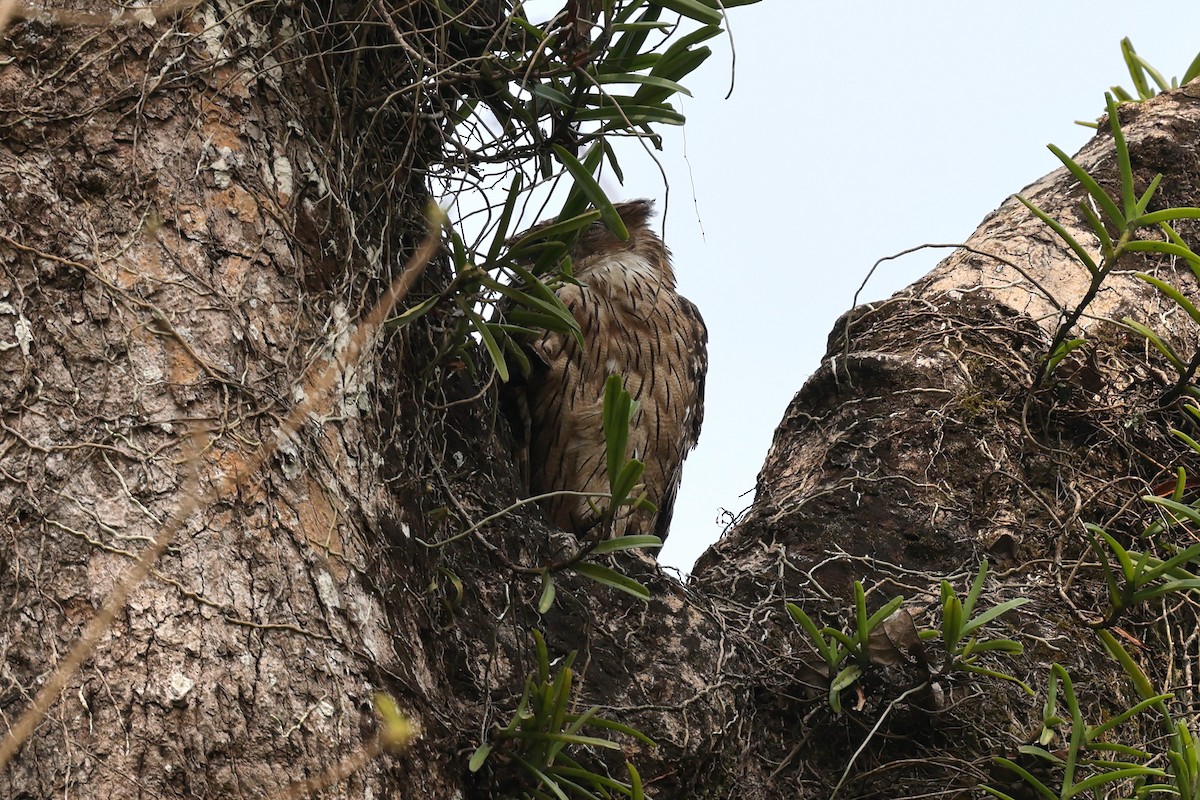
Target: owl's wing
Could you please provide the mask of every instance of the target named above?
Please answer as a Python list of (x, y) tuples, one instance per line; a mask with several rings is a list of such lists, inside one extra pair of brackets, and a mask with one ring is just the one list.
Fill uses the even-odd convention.
[(680, 432), (681, 448), (672, 474), (668, 476), (658, 504), (658, 514), (655, 521), (655, 534), (664, 540), (669, 530), (682, 473), (682, 464), (685, 457), (696, 446), (703, 421), (704, 409), (705, 382), (708, 365), (707, 345), (708, 337), (707, 330), (698, 308), (690, 301), (680, 295), (679, 300), (679, 319), (675, 329), (682, 340), (684, 363), (678, 378), (686, 398), (685, 413)]

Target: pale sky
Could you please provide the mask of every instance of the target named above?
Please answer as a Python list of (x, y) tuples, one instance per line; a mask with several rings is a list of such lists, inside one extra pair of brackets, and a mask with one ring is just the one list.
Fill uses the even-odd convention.
[[(729, 10), (737, 63), (733, 74), (729, 38), (709, 40), (714, 56), (684, 83), (695, 95), (676, 105), (689, 118), (685, 128), (663, 128), (665, 151), (657, 154), (670, 186), (642, 148), (630, 143), (619, 151), (627, 183), (601, 180), (611, 199), (655, 198), (665, 215), (664, 237), (672, 252), (681, 291), (700, 307), (710, 334), (705, 420), (699, 446), (686, 463), (672, 529), (659, 561), (685, 572), (723, 530), (725, 510), (737, 514), (752, 502), (756, 477), (787, 404), (822, 358), (828, 333), (877, 259), (926, 242), (960, 242), (1004, 199), (1059, 166), (1046, 143), (1074, 152), (1093, 134), (1074, 120), (1095, 120), (1104, 110), (1103, 92), (1116, 83), (1132, 89), (1118, 44), (1125, 35), (1166, 78), (1181, 75), (1200, 49), (1200, 6), (1195, 1), (1143, 2), (1136, 7), (1111, 1), (1013, 0), (1006, 2), (803, 2), (799, 0), (766, 0)], [(880, 267), (859, 302), (882, 299), (921, 276), (947, 252), (914, 254)], [(538, 0), (525, 4), (533, 19), (548, 17), (562, 7), (562, 0)], [(735, 93), (724, 100), (735, 74)]]
[[(685, 83), (695, 96), (681, 104), (689, 123), (668, 141), (661, 159), (671, 185), (664, 237), (674, 253), (681, 290), (701, 308), (710, 332), (710, 359), (705, 420), (699, 446), (686, 463), (672, 530), (659, 561), (684, 571), (721, 534), (720, 509), (739, 512), (751, 503), (757, 474), (788, 403), (823, 357), (827, 334), (876, 259), (922, 243), (962, 241), (1007, 197), (1060, 165), (1044, 145), (1051, 142), (1073, 154), (1093, 133), (1073, 120), (1093, 120), (1104, 111), (1103, 92), (1115, 83), (1132, 89), (1118, 45), (1124, 35), (1167, 78), (1181, 75), (1200, 49), (1200, 5), (1194, 2), (1147, 2), (1136, 7), (1116, 2), (801, 2), (797, 0), (767, 0), (728, 12), (737, 54), (735, 92), (727, 101), (731, 57), (727, 40), (710, 40), (715, 56)], [(883, 298), (926, 273), (945, 253), (913, 255), (882, 266), (859, 302)], [(632, 150), (624, 162), (626, 187), (606, 186), (616, 198), (665, 197), (658, 168)]]

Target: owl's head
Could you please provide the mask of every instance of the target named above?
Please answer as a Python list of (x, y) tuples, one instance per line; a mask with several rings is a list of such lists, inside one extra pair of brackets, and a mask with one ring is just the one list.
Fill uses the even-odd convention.
[[(673, 286), (674, 280), (669, 251), (649, 223), (654, 214), (654, 201), (645, 198), (613, 204), (630, 235), (624, 241), (611, 231), (603, 221), (594, 222), (581, 232), (571, 250), (575, 276), (582, 276), (601, 263), (610, 266), (613, 260), (637, 264), (658, 274), (658, 278)], [(529, 239), (556, 221), (548, 219), (507, 240), (510, 246)]]
[(603, 260), (626, 255), (634, 256), (637, 260), (652, 265), (662, 272), (662, 276), (673, 282), (669, 250), (649, 224), (654, 212), (654, 201), (644, 199), (613, 204), (629, 234), (628, 239), (622, 240), (607, 227), (603, 221), (597, 221), (582, 232), (571, 251), (577, 276), (587, 272), (590, 267)]

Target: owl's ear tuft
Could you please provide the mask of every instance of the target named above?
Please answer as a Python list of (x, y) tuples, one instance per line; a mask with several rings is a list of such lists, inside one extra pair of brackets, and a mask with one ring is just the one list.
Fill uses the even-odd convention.
[(631, 201), (615, 204), (616, 210), (629, 231), (646, 227), (654, 212), (654, 201), (647, 199), (639, 199)]

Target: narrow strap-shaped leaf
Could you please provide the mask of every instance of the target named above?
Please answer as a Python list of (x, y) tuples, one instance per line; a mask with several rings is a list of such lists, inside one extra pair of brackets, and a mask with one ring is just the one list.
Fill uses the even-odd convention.
[(697, 0), (651, 0), (656, 4), (706, 25), (719, 25), (723, 20), (722, 14), (718, 11)]
[(1180, 81), (1181, 85), (1186, 84), (1197, 77), (1200, 77), (1200, 54), (1199, 52), (1190, 64)]
[[(667, 79), (651, 75), (641, 75), (624, 72), (600, 73), (596, 80), (602, 84), (631, 84), (651, 87), (671, 93), (678, 93), (689, 97), (693, 94), (683, 85)], [(642, 99), (640, 93), (634, 96), (636, 100)]]
[(1174, 513), (1186, 518), (1195, 523), (1200, 524), (1200, 511), (1192, 506), (1177, 502), (1170, 499), (1148, 495), (1141, 498), (1147, 502), (1162, 506)]
[(478, 313), (466, 305), (459, 306), (472, 324), (472, 328), (479, 333), (484, 344), (492, 360), (498, 375), (503, 382), (509, 381), (509, 373), (503, 354), (503, 350), (497, 341), (491, 325), (483, 320)]
[(1151, 342), (1172, 364), (1182, 375), (1185, 371), (1188, 365), (1175, 353), (1174, 349), (1153, 330), (1126, 316), (1121, 323)]
[[(600, 213), (607, 227), (622, 241), (628, 239), (629, 234), (623, 221), (610, 200), (592, 174), (592, 168), (587, 167), (560, 145), (554, 145), (553, 149), (559, 161), (567, 170), (575, 181), (575, 185)], [(580, 120), (584, 117), (577, 115)]]
[(1024, 205), (1041, 220), (1055, 231), (1072, 250), (1093, 276), (1098, 275), (1099, 269), (1090, 255), (1058, 221), (1051, 217), (1030, 201), (1020, 195), (1015, 195), (1016, 199)]
[(1147, 213), (1136, 218), (1136, 223), (1140, 225), (1151, 225), (1175, 219), (1193, 219), (1200, 218), (1200, 208), (1192, 207), (1177, 207)]
[(643, 584), (616, 571), (604, 566), (588, 562), (580, 562), (572, 565), (571, 569), (578, 573), (595, 581), (626, 593), (643, 600), (649, 600), (650, 592)]
[(1019, 775), (1026, 784), (1032, 787), (1037, 791), (1039, 795), (1047, 800), (1060, 800), (1059, 796), (1051, 790), (1030, 772), (1016, 763), (1006, 758), (998, 757), (994, 759), (995, 763)]
[(640, 774), (632, 763), (627, 761), (626, 768), (630, 777), (630, 796), (631, 800), (645, 800), (645, 797)]
[(831, 668), (835, 668), (839, 665), (832, 660), (836, 654), (836, 650), (827, 640), (808, 614), (796, 604), (788, 602), (785, 607), (795, 622), (801, 625), (808, 636), (811, 644), (818, 655), (822, 657)]
[(1067, 168), (1076, 179), (1095, 200), (1109, 220), (1120, 230), (1124, 230), (1125, 216), (1114, 202), (1087, 171), (1057, 146), (1051, 144), (1047, 147)]
[(618, 122), (623, 126), (627, 124), (642, 124), (685, 125), (686, 116), (667, 106), (637, 105), (632, 103), (622, 104), (610, 103), (596, 108), (585, 108), (576, 112), (575, 119), (582, 121), (593, 121)]
[(1140, 99), (1148, 99), (1152, 94), (1140, 61), (1129, 38), (1125, 37), (1121, 41), (1121, 52), (1135, 89)]
[(1080, 202), (1079, 208), (1093, 231), (1100, 240), (1102, 257), (1105, 260), (1112, 260), (1115, 254), (1112, 240), (1103, 221), (1097, 216), (1088, 203)]
[(981, 562), (978, 572), (968, 592), (967, 598), (963, 603), (963, 613), (969, 619), (978, 600), (982, 593), (989, 565), (988, 559), (984, 558)]
[(905, 598), (902, 596), (896, 596), (874, 612), (866, 621), (866, 627), (868, 635), (886, 619), (892, 615), (903, 603)]
[(1136, 277), (1154, 286), (1161, 292), (1166, 295), (1188, 314), (1191, 319), (1200, 325), (1200, 310), (1187, 298), (1172, 285), (1154, 276), (1137, 271)]
[(630, 726), (610, 719), (599, 717), (593, 717), (589, 723), (590, 725), (616, 731), (637, 739), (650, 746), (657, 747), (657, 743), (652, 739), (642, 732)]
[(1030, 602), (1030, 598), (1015, 598), (992, 607), (978, 616), (968, 621), (963, 627), (963, 634), (967, 635), (1006, 613)]
[(476, 772), (480, 769), (492, 750), (492, 746), (488, 744), (484, 744), (477, 748), (470, 758), (468, 766), (470, 772)]
[(543, 570), (541, 577), (543, 586), (541, 594), (537, 605), (538, 613), (543, 614), (547, 613), (553, 605), (556, 594), (556, 590), (553, 577), (549, 570)]
[[(610, 49), (607, 60), (610, 63), (624, 65), (631, 59), (640, 54), (648, 36), (653, 28), (636, 28), (621, 35)], [(650, 24), (657, 23), (662, 10), (659, 5), (649, 5), (638, 19), (640, 23)], [(629, 16), (638, 4), (631, 4), (631, 7), (626, 8), (617, 21), (628, 20)]]
[(836, 675), (831, 684), (831, 691), (835, 691), (840, 692), (854, 683), (862, 675), (862, 669), (856, 664), (851, 664), (842, 670)]
[[(1120, 725), (1137, 714), (1154, 707), (1156, 703), (1161, 703), (1173, 699), (1174, 695), (1167, 693), (1144, 699), (1132, 707), (1118, 714), (1101, 724), (1091, 729), (1091, 737), (1094, 741), (1108, 731)], [(1094, 742), (1093, 746), (1099, 746), (1100, 742)]]
[(569, 800), (568, 797), (562, 790), (554, 779), (525, 759), (518, 755), (514, 754), (513, 759), (540, 781), (540, 784), (550, 790), (558, 800)]
[(660, 537), (652, 535), (630, 535), (610, 539), (600, 543), (592, 549), (592, 554), (604, 554), (638, 548), (653, 548), (662, 547), (663, 543)]
[(1104, 784), (1140, 776), (1162, 776), (1167, 773), (1157, 769), (1148, 767), (1136, 767), (1134, 768), (1122, 769), (1105, 772), (1090, 777), (1072, 786), (1071, 790), (1063, 795), (1064, 800), (1084, 794)]
[[(1162, 172), (1155, 175), (1147, 189), (1138, 201), (1134, 210), (1134, 214), (1139, 217), (1144, 214), (1163, 177)], [(1140, 223), (1135, 222), (1130, 225), (1135, 225)]]
[(441, 295), (436, 295), (427, 299), (416, 305), (406, 309), (399, 314), (385, 321), (386, 326), (399, 328), (412, 323), (424, 315), (435, 306), (437, 302), (441, 299)]
[[(1114, 151), (1118, 166), (1121, 185), (1124, 214), (1112, 218), (1122, 231), (1126, 230), (1124, 222), (1135, 214), (1136, 199), (1129, 151), (1120, 124), (1117, 103), (1111, 95), (1106, 93), (1106, 104), (1111, 129), (1114, 140)], [(1097, 191), (1107, 199), (1107, 194), (1093, 181)], [(1097, 195), (1092, 195), (1097, 198), (1097, 202), (1102, 202)]]
[(588, 210), (565, 219), (562, 219), (530, 232), (528, 236), (513, 243), (513, 252), (520, 248), (524, 250), (525, 243), (541, 240), (561, 239), (567, 235), (582, 229), (593, 223), (601, 218), (601, 213), (597, 210)]
[[(1176, 429), (1171, 429), (1171, 433), (1185, 443), (1195, 452), (1200, 453), (1200, 443), (1184, 432)], [(1178, 500), (1178, 497), (1172, 498)]]
[(508, 231), (515, 208), (516, 203), (520, 195), (523, 182), (523, 175), (519, 170), (514, 176), (508, 191), (503, 209), (498, 221), (489, 250), (486, 257), (488, 262), (494, 261), (502, 250), (507, 239)]

